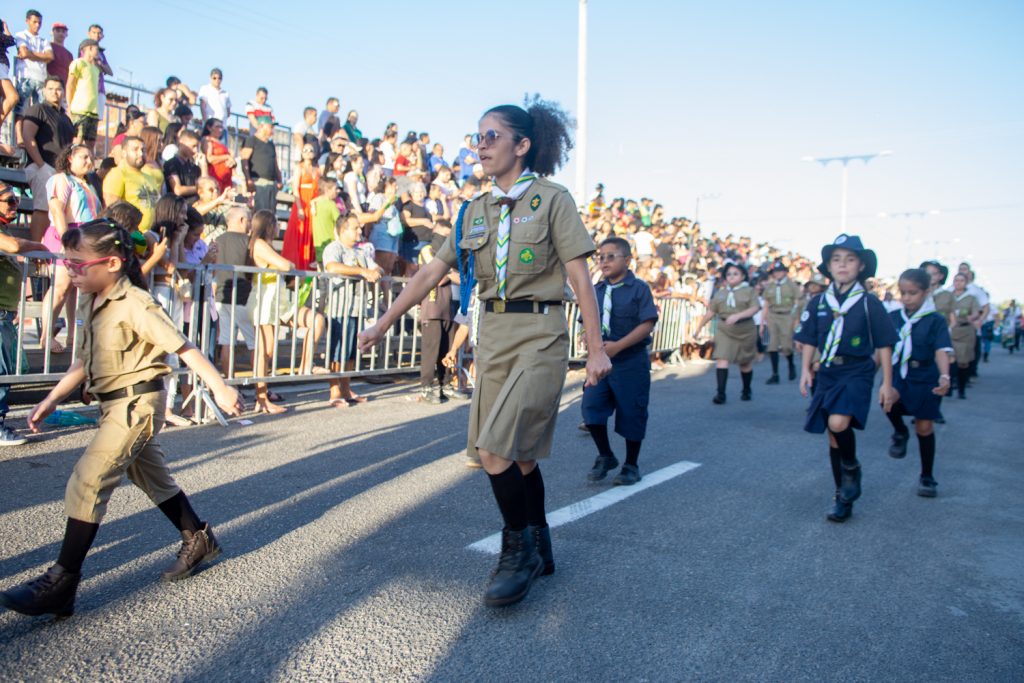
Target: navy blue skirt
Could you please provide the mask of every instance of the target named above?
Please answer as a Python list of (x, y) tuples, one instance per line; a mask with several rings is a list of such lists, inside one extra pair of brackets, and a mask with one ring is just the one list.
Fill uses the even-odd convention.
[(935, 420), (941, 416), (940, 407), (942, 397), (931, 393), (938, 383), (938, 372), (935, 367), (923, 368), (909, 368), (907, 378), (900, 377), (898, 367), (894, 367), (893, 385), (900, 395), (900, 403), (907, 415), (924, 420)]
[(826, 431), (828, 417), (833, 414), (852, 416), (852, 427), (862, 430), (865, 428), (872, 401), (875, 365), (871, 357), (866, 357), (864, 361), (839, 366), (821, 367), (816, 378), (817, 384), (808, 409), (804, 427), (805, 431), (821, 434)]

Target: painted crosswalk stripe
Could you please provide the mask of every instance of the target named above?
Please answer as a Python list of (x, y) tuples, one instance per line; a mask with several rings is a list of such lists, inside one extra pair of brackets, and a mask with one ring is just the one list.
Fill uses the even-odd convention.
[[(644, 475), (640, 482), (631, 486), (616, 486), (590, 497), (559, 509), (547, 515), (549, 527), (554, 528), (577, 520), (608, 507), (640, 492), (697, 468), (701, 464), (688, 461), (682, 461)], [(467, 549), (492, 554), (500, 553), (501, 541), (501, 534), (497, 533), (468, 545)]]

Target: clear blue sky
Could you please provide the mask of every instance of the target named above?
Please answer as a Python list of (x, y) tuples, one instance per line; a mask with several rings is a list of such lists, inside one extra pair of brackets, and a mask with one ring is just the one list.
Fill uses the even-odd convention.
[[(692, 215), (697, 194), (718, 192), (722, 197), (702, 203), (701, 222), (708, 228), (770, 240), (811, 255), (839, 232), (840, 169), (801, 162), (801, 157), (895, 150), (893, 156), (850, 167), (849, 228), (879, 252), (881, 273), (893, 274), (935, 253), (951, 264), (967, 258), (996, 298), (1023, 297), (1020, 229), (1024, 219), (1024, 2), (693, 2), (590, 0), (590, 142), (588, 186), (603, 180), (610, 196), (649, 196), (666, 205), (670, 215)], [(536, 92), (576, 109), (576, 1), (570, 0), (503, 2), (329, 2), (275, 3), (234, 0), (161, 2), (137, 0), (126, 13), (122, 3), (38, 2), (46, 26), (58, 19), (71, 25), (70, 43), (77, 44), (92, 21), (104, 24), (109, 57), (119, 77), (156, 86), (171, 72), (198, 88), (212, 66), (220, 66), (237, 109), (264, 83), (283, 122), (294, 123), (306, 103), (321, 106), (329, 94), (361, 112), (361, 130), (375, 137), (391, 119), (405, 130), (427, 130), (452, 153), (486, 107)], [(931, 212), (927, 218), (879, 218), (878, 213)], [(19, 31), (24, 9), (13, 10), (3, 16)], [(557, 179), (573, 187), (572, 164)]]

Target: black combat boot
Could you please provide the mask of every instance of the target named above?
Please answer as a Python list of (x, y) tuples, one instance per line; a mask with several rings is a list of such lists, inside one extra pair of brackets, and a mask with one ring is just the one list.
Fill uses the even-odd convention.
[(541, 575), (547, 576), (553, 574), (555, 570), (550, 531), (548, 526), (539, 527), (530, 525), (529, 529), (533, 536), (538, 553), (543, 563), (543, 568)]
[(533, 581), (543, 570), (544, 566), (535, 546), (534, 537), (529, 529), (514, 531), (506, 529), (502, 533), (502, 549), (498, 564), (485, 591), (484, 600), (486, 605), (494, 607), (511, 605), (523, 599), (528, 593)]
[(53, 614), (59, 617), (68, 617), (73, 614), (75, 598), (81, 575), (68, 572), (58, 564), (54, 564), (43, 575), (0, 594), (0, 605), (25, 615), (34, 616)]
[(834, 497), (834, 503), (832, 509), (826, 514), (829, 521), (841, 523), (849, 519), (852, 514), (852, 502), (844, 500), (840, 492), (837, 490)]
[(840, 493), (843, 499), (848, 503), (852, 503), (860, 497), (861, 493), (861, 467), (859, 464), (849, 468), (844, 464), (841, 468), (841, 476)]

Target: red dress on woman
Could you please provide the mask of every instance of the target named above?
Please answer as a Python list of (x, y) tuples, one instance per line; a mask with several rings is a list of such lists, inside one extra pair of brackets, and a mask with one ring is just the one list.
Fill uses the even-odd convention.
[[(221, 192), (233, 186), (233, 169), (228, 166), (226, 162), (221, 162), (216, 164), (209, 164), (209, 170), (210, 176), (215, 179)], [(219, 141), (209, 137), (207, 139), (210, 145), (210, 153), (215, 156), (228, 155), (229, 149)]]
[[(297, 199), (292, 207), (283, 241), (282, 256), (292, 262), (298, 270), (310, 270), (310, 264), (315, 263), (315, 254), (312, 231), (312, 218), (310, 210), (310, 202), (317, 195), (320, 172), (316, 166), (310, 169), (303, 169), (296, 181), (295, 187)], [(300, 205), (304, 215), (304, 220), (299, 219), (299, 211)]]

